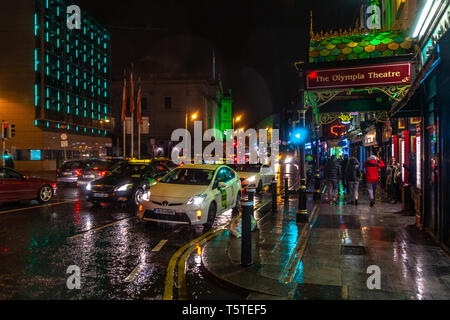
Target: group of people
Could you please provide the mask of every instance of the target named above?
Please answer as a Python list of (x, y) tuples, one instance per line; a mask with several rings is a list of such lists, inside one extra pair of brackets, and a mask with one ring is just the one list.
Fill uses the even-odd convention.
[[(339, 183), (341, 180), (344, 191), (348, 194), (350, 200), (346, 203), (354, 205), (358, 205), (358, 198), (359, 184), (361, 175), (360, 164), (358, 160), (354, 157), (349, 158), (346, 154), (342, 160), (338, 160), (334, 154), (327, 162), (324, 168), (324, 175), (326, 182), (326, 186), (328, 193), (328, 199), (330, 204), (337, 203), (337, 197), (339, 189)], [(380, 177), (380, 170), (385, 166), (384, 162), (375, 155), (371, 155), (364, 163), (366, 185), (369, 194), (370, 204), (371, 208), (375, 203), (375, 197), (377, 185)]]

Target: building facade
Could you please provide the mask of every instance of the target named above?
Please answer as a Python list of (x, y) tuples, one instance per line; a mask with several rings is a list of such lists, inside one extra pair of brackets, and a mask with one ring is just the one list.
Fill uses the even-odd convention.
[[(107, 30), (82, 11), (80, 19), (80, 29), (70, 29), (67, 25), (67, 8), (70, 4), (63, 0), (37, 0), (24, 2), (7, 2), (0, 13), (0, 26), (15, 26), (15, 32), (1, 37), (3, 49), (0, 53), (0, 111), (1, 119), (16, 125), (16, 136), (6, 142), (6, 149), (13, 156), (16, 169), (27, 171), (54, 170), (65, 158), (104, 157), (111, 146), (110, 134), (111, 130), (110, 114), (111, 116), (110, 67), (111, 36)], [(60, 133), (67, 133), (67, 146), (61, 143)]]
[[(165, 156), (170, 157), (172, 147), (179, 142), (171, 142), (172, 132), (177, 129), (187, 129), (191, 134), (194, 138), (194, 121), (202, 121), (202, 133), (207, 129), (214, 128), (222, 131), (231, 128), (232, 106), (232, 100), (230, 95), (225, 93), (220, 81), (209, 81), (200, 75), (146, 74), (140, 74), (137, 66), (133, 74), (135, 91), (134, 96), (136, 100), (138, 87), (141, 87), (142, 100), (141, 105), (142, 122), (140, 144), (141, 142), (141, 157)], [(114, 113), (114, 155), (121, 156), (123, 152), (123, 130), (121, 118), (123, 81), (116, 80), (113, 84), (113, 98), (112, 102)], [(138, 157), (138, 125), (135, 111), (133, 117), (133, 126), (131, 126), (130, 101), (129, 85), (127, 79), (126, 138), (126, 156), (131, 156), (131, 127), (133, 127), (134, 147), (133, 156)]]

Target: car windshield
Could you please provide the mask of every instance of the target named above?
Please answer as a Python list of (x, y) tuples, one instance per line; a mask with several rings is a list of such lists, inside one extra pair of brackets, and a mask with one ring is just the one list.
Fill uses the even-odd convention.
[(232, 165), (228, 165), (232, 168), (237, 172), (254, 172), (256, 173), (260, 171), (261, 165), (262, 164), (230, 164)]
[(215, 170), (201, 169), (179, 168), (173, 170), (162, 178), (161, 182), (164, 183), (176, 184), (193, 185), (209, 185), (214, 175)]
[(148, 168), (148, 165), (142, 164), (128, 164), (120, 166), (114, 167), (111, 171), (110, 175), (120, 175), (124, 174), (131, 175), (140, 175), (144, 173)]

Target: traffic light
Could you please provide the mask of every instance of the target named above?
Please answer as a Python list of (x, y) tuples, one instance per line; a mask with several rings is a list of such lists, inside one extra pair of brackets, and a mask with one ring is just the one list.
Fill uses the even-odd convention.
[(15, 137), (15, 132), (16, 132), (15, 128), (15, 124), (11, 124), (10, 127), (10, 132), (9, 136), (10, 138)]
[(9, 123), (5, 121), (2, 122), (1, 138), (4, 139), (8, 139), (9, 137)]
[(293, 130), (291, 134), (291, 142), (295, 144), (300, 144), (305, 142), (306, 141), (308, 132), (307, 129), (303, 128), (297, 128)]

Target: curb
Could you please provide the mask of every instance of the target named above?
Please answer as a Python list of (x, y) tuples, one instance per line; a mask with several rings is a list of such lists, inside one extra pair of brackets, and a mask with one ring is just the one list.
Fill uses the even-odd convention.
[[(207, 267), (208, 263), (204, 253), (207, 251), (208, 243), (207, 243), (202, 251), (202, 264), (203, 268), (210, 277), (224, 285), (224, 286), (240, 292), (253, 293), (257, 293), (266, 295), (281, 299), (286, 299), (296, 286), (296, 285), (291, 282), (281, 282), (278, 280), (255, 274), (249, 272), (247, 282), (246, 286), (233, 280), (233, 275), (237, 275), (241, 272), (253, 267), (244, 268), (237, 264), (230, 262), (231, 266), (228, 268), (227, 279), (222, 275)], [(300, 245), (301, 236), (310, 225), (313, 218), (318, 211), (319, 205), (315, 203), (311, 214), (308, 221), (302, 229), (302, 231), (298, 239), (298, 243), (289, 261), (290, 268), (286, 270), (291, 270), (293, 265), (295, 265), (295, 270), (299, 260), (293, 258), (298, 256), (297, 253), (303, 248), (302, 254), (305, 247)], [(264, 210), (266, 207), (271, 206), (271, 201), (269, 201), (262, 205), (258, 210)], [(272, 215), (272, 213), (267, 213), (261, 220), (268, 216)], [(258, 287), (254, 287), (255, 282), (261, 285)], [(297, 263), (292, 264), (291, 260)], [(306, 236), (309, 237), (309, 231)]]

